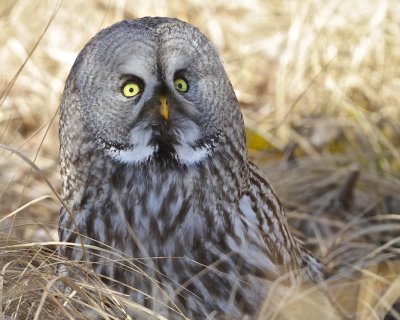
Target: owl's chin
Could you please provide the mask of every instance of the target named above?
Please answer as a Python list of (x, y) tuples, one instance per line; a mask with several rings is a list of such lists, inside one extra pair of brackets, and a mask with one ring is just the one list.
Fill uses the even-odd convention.
[(114, 160), (124, 164), (133, 165), (139, 164), (151, 161), (163, 165), (183, 165), (187, 166), (200, 164), (213, 154), (216, 146), (221, 137), (221, 132), (216, 132), (213, 136), (199, 138), (199, 134), (193, 135), (193, 133), (187, 135), (181, 134), (178, 136), (175, 132), (158, 130), (153, 131), (149, 134), (143, 134), (143, 131), (134, 132), (134, 139), (131, 139), (131, 145), (110, 144), (110, 142), (101, 144), (102, 147)]
[(188, 165), (195, 165), (200, 163), (212, 154), (212, 148), (206, 145), (199, 147), (195, 147), (184, 145), (141, 145), (140, 145), (126, 149), (118, 149), (113, 147), (107, 150), (108, 154), (115, 160), (125, 164), (132, 165), (147, 162), (153, 160), (160, 163), (162, 165), (166, 163)]

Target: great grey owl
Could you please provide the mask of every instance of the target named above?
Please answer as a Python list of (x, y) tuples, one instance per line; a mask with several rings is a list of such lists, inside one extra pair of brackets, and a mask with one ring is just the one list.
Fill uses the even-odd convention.
[[(303, 269), (306, 278), (314, 280), (320, 276), (320, 263), (303, 249), (289, 231), (283, 209), (266, 179), (257, 167), (248, 161), (243, 120), (237, 99), (215, 48), (197, 28), (176, 19), (147, 17), (140, 19), (120, 22), (100, 32), (86, 45), (77, 58), (67, 80), (61, 104), (60, 128), (62, 196), (65, 206), (61, 210), (59, 233), (61, 241), (99, 246), (99, 250), (89, 249), (85, 256), (80, 246), (62, 247), (61, 253), (74, 261), (88, 259), (93, 267), (112, 288), (130, 296), (132, 300), (153, 309), (156, 304), (155, 287), (188, 317), (195, 319), (216, 316), (241, 319), (245, 315), (255, 317), (268, 289), (265, 280), (273, 280), (285, 273)], [(172, 318), (178, 316), (170, 309), (163, 313)]]

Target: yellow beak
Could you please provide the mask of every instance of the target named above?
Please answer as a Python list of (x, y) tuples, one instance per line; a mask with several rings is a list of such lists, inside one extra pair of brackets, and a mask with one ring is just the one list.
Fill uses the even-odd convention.
[(168, 121), (169, 115), (169, 109), (167, 99), (165, 96), (160, 96), (160, 98), (159, 98), (161, 103), (160, 110), (160, 112), (163, 117), (165, 121)]

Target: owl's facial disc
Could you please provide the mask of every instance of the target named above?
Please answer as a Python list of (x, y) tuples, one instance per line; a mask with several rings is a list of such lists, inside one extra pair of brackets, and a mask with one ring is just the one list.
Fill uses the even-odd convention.
[[(91, 136), (97, 142), (95, 147), (116, 161), (127, 164), (136, 164), (151, 161), (193, 165), (203, 162), (222, 148), (226, 136), (241, 134), (241, 117), (236, 98), (216, 51), (205, 37), (196, 29), (186, 26), (183, 30), (177, 20), (172, 22), (143, 28), (141, 24), (125, 22), (102, 33), (82, 51), (75, 67), (75, 74), (70, 81), (72, 85), (77, 87), (81, 104), (82, 118), (85, 122), (85, 129), (89, 128)], [(239, 120), (239, 127), (233, 126)]]

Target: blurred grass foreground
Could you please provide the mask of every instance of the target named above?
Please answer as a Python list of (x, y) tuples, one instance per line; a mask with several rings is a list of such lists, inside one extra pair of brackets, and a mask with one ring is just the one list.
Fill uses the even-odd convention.
[[(400, 13), (400, 2), (395, 0), (362, 0), (224, 1), (220, 0), (160, 1), (49, 1), (1, 0), (0, 5), (0, 206), (0, 316), (5, 319), (92, 319), (96, 316), (107, 319), (126, 318), (125, 307), (134, 308), (143, 318), (162, 319), (157, 313), (137, 305), (107, 288), (91, 273), (82, 281), (57, 277), (54, 266), (62, 260), (54, 251), (58, 244), (57, 225), (60, 202), (57, 195), (60, 185), (58, 158), (58, 106), (66, 77), (78, 52), (89, 39), (101, 29), (117, 21), (151, 15), (176, 17), (195, 25), (209, 37), (219, 50), (240, 102), (246, 123), (250, 156), (268, 175), (287, 210), (289, 221), (295, 233), (327, 266), (331, 276), (321, 287), (281, 291), (277, 285), (265, 302), (259, 319), (400, 319)], [(73, 289), (71, 293), (62, 292), (54, 285), (59, 280)], [(78, 268), (73, 262), (63, 261), (70, 268)], [(90, 311), (82, 314), (80, 306)]]

